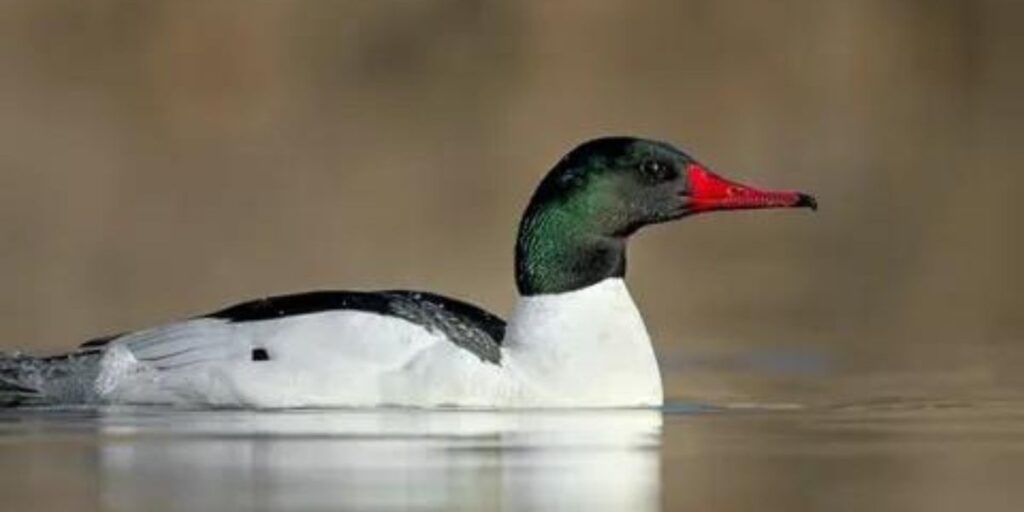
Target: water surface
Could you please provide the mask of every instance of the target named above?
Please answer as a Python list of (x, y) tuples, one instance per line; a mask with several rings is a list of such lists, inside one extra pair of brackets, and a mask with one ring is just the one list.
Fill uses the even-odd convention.
[(560, 411), (524, 411), (520, 412), (388, 409), (375, 410), (209, 411), (158, 408), (42, 409), (0, 411), (0, 492), (8, 510), (49, 509), (86, 510), (606, 510), (650, 511), (659, 510), (1021, 510), (1024, 502), (1024, 407), (1015, 402), (878, 401), (810, 407), (793, 404), (723, 404), (671, 403), (662, 410)]

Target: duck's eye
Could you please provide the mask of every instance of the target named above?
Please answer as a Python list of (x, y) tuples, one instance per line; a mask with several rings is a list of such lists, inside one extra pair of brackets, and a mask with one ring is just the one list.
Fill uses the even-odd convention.
[(647, 160), (642, 162), (640, 167), (642, 172), (653, 179), (660, 180), (666, 180), (672, 178), (672, 170), (670, 166), (663, 162), (655, 160)]

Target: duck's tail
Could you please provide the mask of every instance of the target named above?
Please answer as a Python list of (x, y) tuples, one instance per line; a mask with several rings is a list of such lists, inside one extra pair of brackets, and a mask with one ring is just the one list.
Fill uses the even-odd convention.
[(0, 407), (11, 407), (77, 403), (86, 403), (93, 399), (95, 392), (89, 383), (94, 382), (99, 369), (100, 354), (96, 351), (81, 351), (56, 356), (38, 357), (15, 353), (0, 353)]
[(11, 354), (0, 354), (0, 407), (13, 407), (45, 402), (45, 394), (42, 387), (35, 377), (40, 374), (38, 367), (40, 362), (38, 358), (27, 356), (17, 353)]

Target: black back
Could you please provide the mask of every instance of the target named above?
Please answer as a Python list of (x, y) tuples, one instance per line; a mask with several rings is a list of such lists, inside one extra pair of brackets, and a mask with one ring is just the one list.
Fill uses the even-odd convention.
[[(292, 316), (342, 310), (355, 310), (397, 317), (421, 326), (432, 332), (440, 332), (456, 345), (471, 352), (483, 361), (498, 365), (501, 360), (500, 346), (505, 334), (505, 322), (501, 318), (471, 304), (455, 299), (431, 293), (402, 290), (370, 291), (317, 291), (264, 298), (242, 303), (199, 317), (221, 319), (236, 323), (271, 320)], [(108, 344), (123, 334), (97, 338), (83, 343), (74, 355), (101, 351)], [(269, 355), (259, 349), (253, 352), (253, 361), (269, 360)]]
[(505, 334), (505, 322), (500, 318), (480, 308), (459, 300), (431, 293), (402, 290), (388, 290), (371, 292), (351, 291), (319, 291), (265, 298), (238, 304), (204, 316), (236, 322), (244, 322), (270, 320), (290, 316), (341, 310), (355, 310), (397, 317), (424, 327), (433, 332), (440, 332), (458, 346), (469, 351), (484, 361), (499, 365), (501, 360), (500, 346)]

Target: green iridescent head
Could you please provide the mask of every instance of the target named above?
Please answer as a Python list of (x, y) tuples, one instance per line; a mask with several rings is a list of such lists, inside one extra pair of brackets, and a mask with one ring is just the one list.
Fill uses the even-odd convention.
[(712, 210), (781, 207), (816, 206), (812, 197), (800, 193), (763, 191), (723, 179), (713, 174), (683, 152), (667, 143), (630, 137), (607, 137), (585, 142), (563, 157), (541, 182), (522, 217), (516, 248), (516, 281), (521, 295), (565, 292), (585, 287), (610, 277), (623, 277), (625, 273), (625, 250), (628, 237), (642, 227)]

